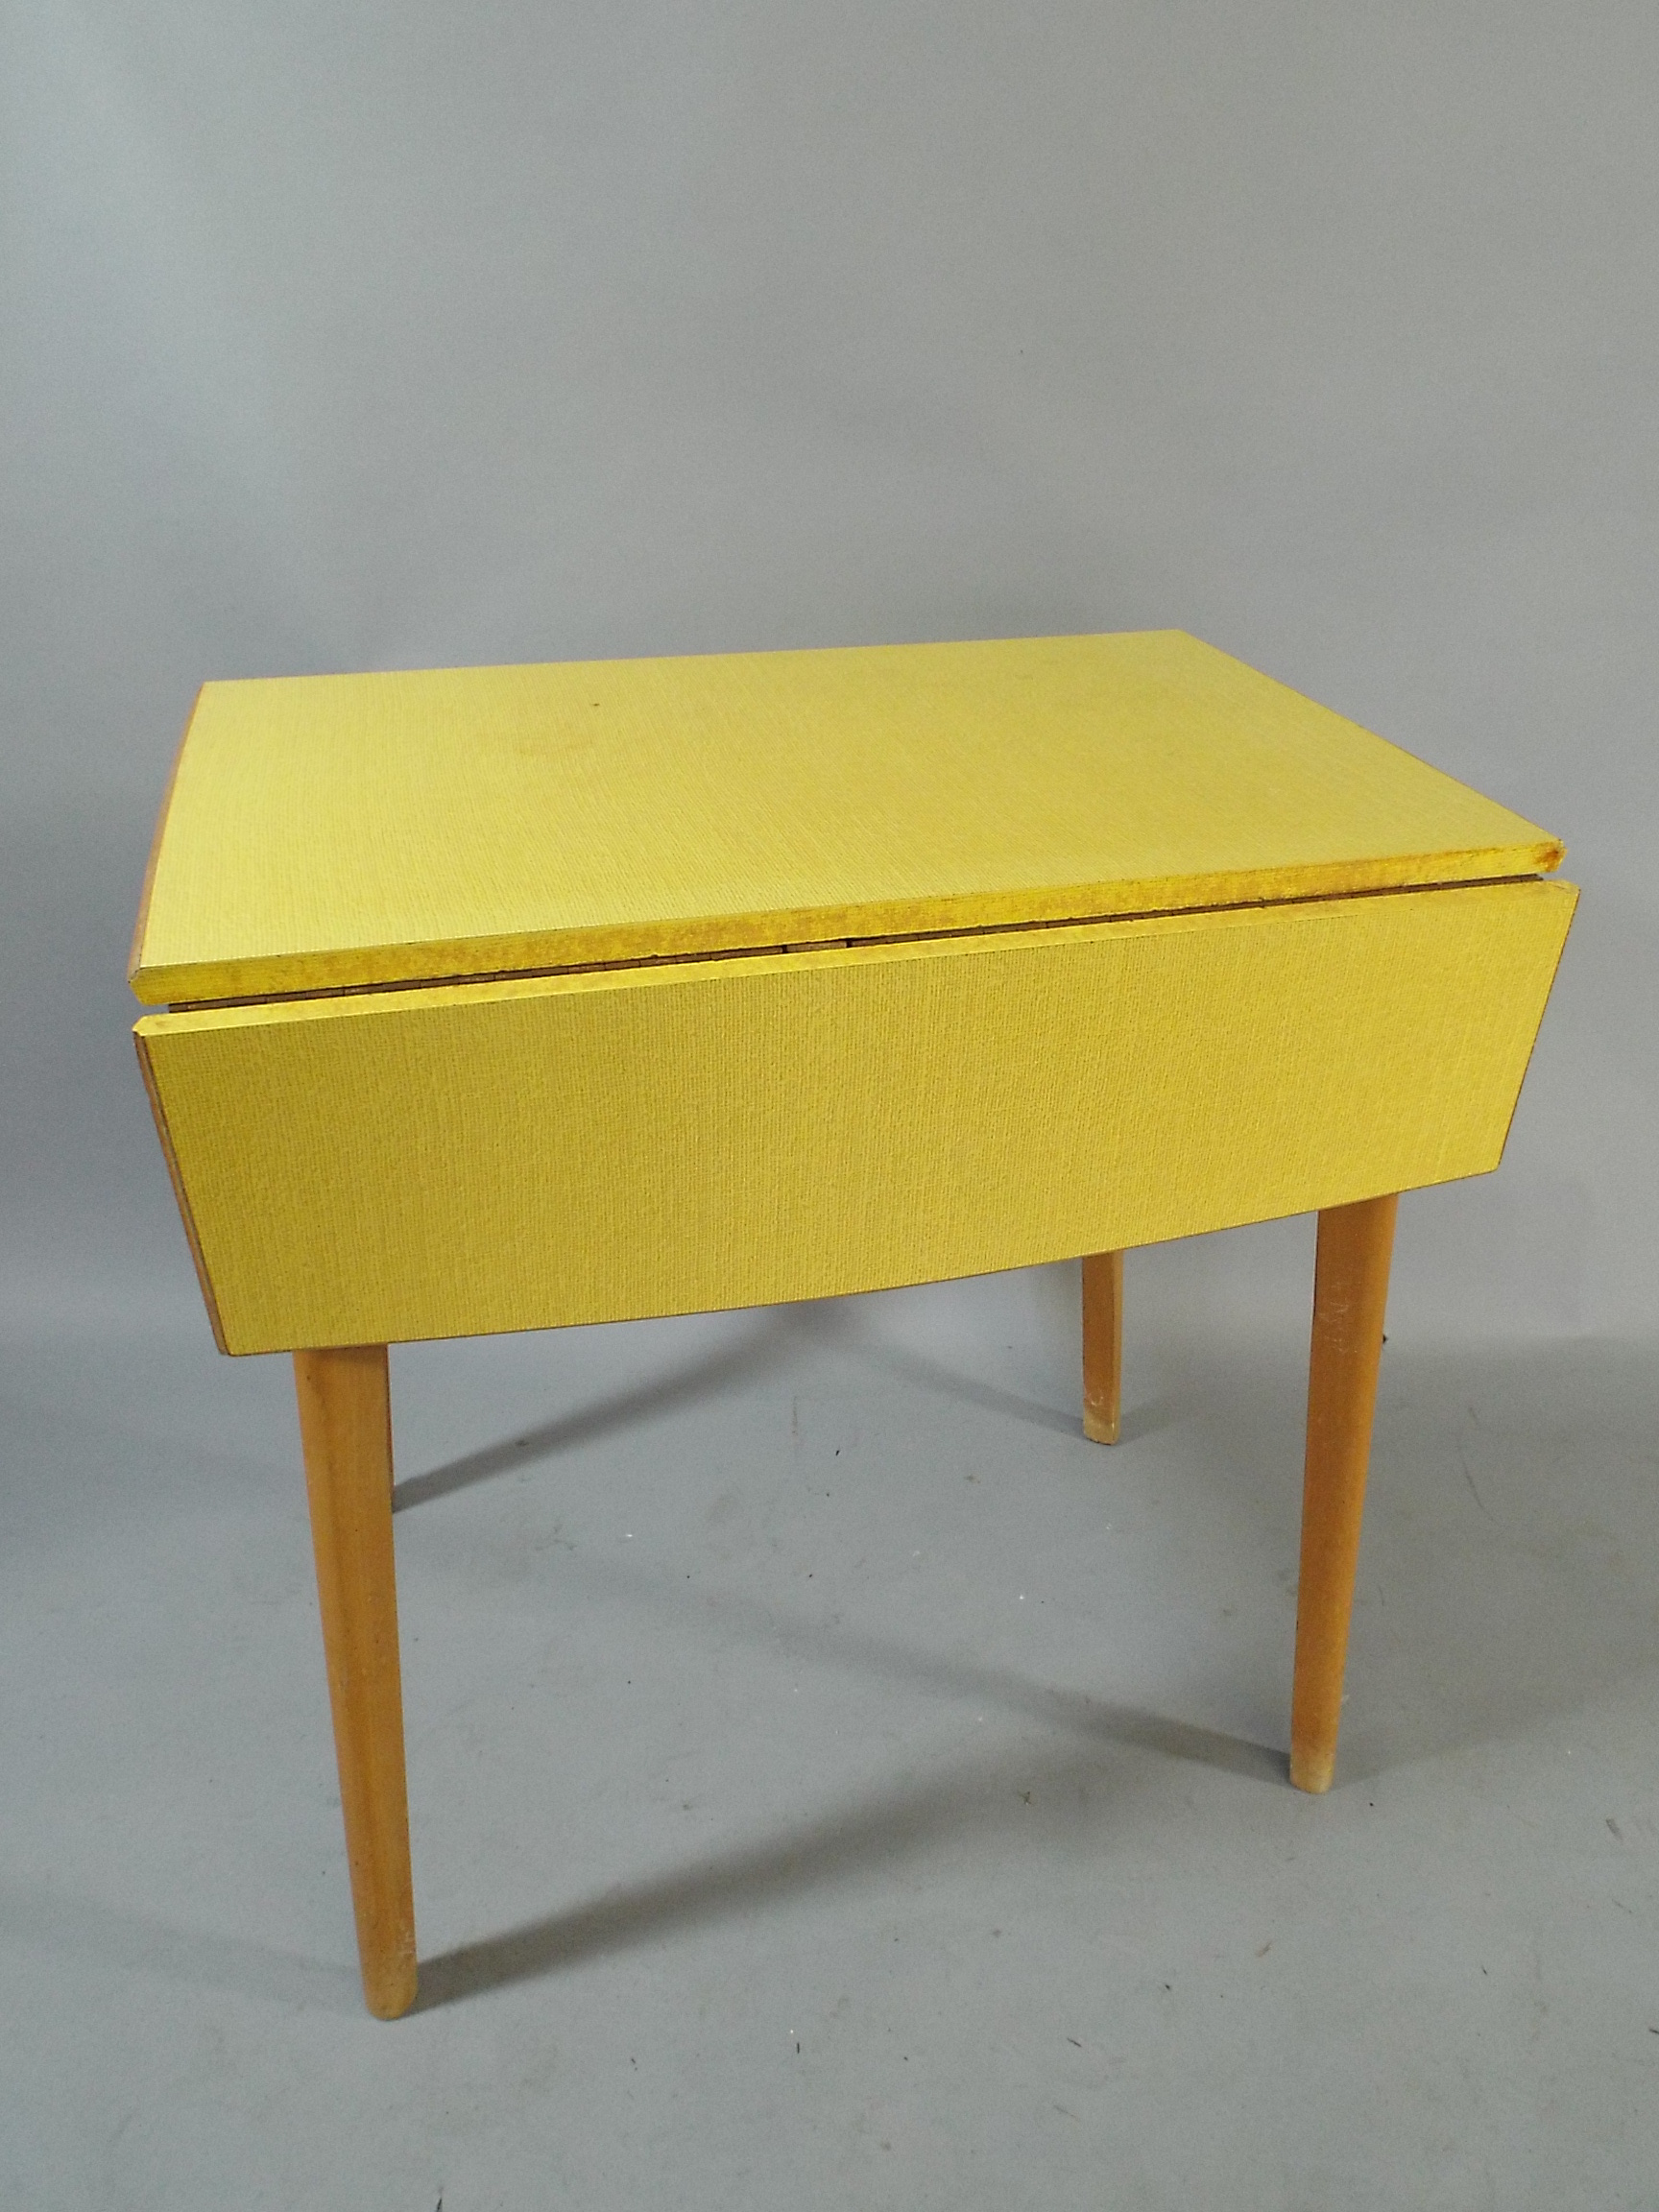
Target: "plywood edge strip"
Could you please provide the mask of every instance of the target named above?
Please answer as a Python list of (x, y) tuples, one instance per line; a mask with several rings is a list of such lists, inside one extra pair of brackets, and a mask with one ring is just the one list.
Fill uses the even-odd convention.
[[(883, 903), (878, 906), (800, 909), (684, 924), (533, 933), (141, 968), (130, 977), (135, 995), (145, 1006), (254, 1001), (608, 969), (662, 967), (701, 960), (767, 956), (789, 945), (899, 943), (1131, 921), (1192, 912), (1242, 910), (1387, 893), (1447, 889), (1542, 877), (1558, 866), (1566, 848), (1551, 837), (1533, 846), (1396, 857), (1388, 861), (1062, 888), (1050, 891)], [(670, 929), (698, 943), (667, 942)]]
[[(1579, 886), (1556, 878), (1549, 887), (1567, 896), (1570, 902), (1566, 924), (1551, 965), (1544, 998), (1545, 1009), (1552, 993), (1580, 895)], [(1527, 1051), (1521, 1078), (1504, 1130), (1496, 1164), (1501, 1165), (1506, 1150), (1514, 1121), (1542, 1030), (1542, 1018)]]
[[(468, 977), (442, 977), (384, 987), (180, 1005), (141, 1015), (134, 1034), (160, 1038), (222, 1026), (339, 1018), (453, 1003), (464, 994), (485, 1003), (523, 997), (616, 989), (669, 987), (687, 982), (698, 972), (748, 976), (814, 967), (921, 958), (983, 955), (1048, 944), (1213, 927), (1250, 927), (1275, 917), (1289, 925), (1316, 922), (1342, 908), (1370, 902), (1335, 897), (1202, 908), (1179, 908), (1150, 915), (1106, 917), (1057, 925), (860, 941), (834, 948), (786, 950), (780, 947), (723, 960), (670, 959)], [(1578, 889), (1558, 879), (1527, 875), (1436, 886), (1407, 886), (1382, 896), (1408, 899), (1479, 899), (1505, 892), (1567, 896), (1575, 905)]]
[(142, 1002), (147, 1002), (141, 983), (146, 972), (143, 963), (143, 950), (164, 835), (189, 736), (206, 686), (199, 685), (182, 733), (177, 745), (159, 806), (146, 864), (130, 949), (127, 974), (130, 985)]
[(203, 1246), (185, 1188), (161, 1096), (151, 1061), (144, 1027), (142, 1023), (134, 1030), (134, 1045), (159, 1142), (217, 1348), (228, 1355), (230, 1351), (206, 1266)]

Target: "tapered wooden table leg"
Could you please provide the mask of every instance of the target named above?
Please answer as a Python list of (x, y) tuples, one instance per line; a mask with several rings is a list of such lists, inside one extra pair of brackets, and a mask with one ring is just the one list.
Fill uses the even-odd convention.
[(349, 1863), (366, 2003), (373, 2013), (387, 2019), (407, 2011), (416, 1998), (417, 1977), (391, 1507), (391, 1440), (388, 1353), (384, 1345), (296, 1352), (294, 1361)]
[(1376, 1398), (1397, 1201), (1392, 1195), (1321, 1211), (1318, 1222), (1291, 1729), (1290, 1780), (1310, 1793), (1328, 1791), (1333, 1778), (1342, 1700), (1345, 1662)]
[(1082, 1261), (1083, 1383), (1083, 1429), (1086, 1437), (1105, 1445), (1118, 1441), (1120, 1421), (1123, 1256), (1121, 1251), (1086, 1256)]

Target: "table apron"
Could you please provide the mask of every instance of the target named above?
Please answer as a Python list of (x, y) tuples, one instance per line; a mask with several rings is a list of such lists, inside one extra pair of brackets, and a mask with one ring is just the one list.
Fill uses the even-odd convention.
[(185, 1011), (142, 1020), (138, 1046), (220, 1343), (237, 1353), (478, 1334), (815, 1298), (1122, 1248), (1480, 1173), (1497, 1166), (1576, 897), (1571, 885), (1531, 880), (899, 944)]

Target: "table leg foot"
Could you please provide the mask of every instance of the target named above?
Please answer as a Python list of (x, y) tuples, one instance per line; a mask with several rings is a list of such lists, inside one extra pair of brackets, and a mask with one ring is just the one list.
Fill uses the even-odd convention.
[(1118, 1440), (1120, 1427), (1123, 1254), (1119, 1251), (1085, 1256), (1082, 1261), (1083, 1431), (1088, 1439), (1110, 1446)]
[(1348, 1637), (1372, 1431), (1397, 1202), (1392, 1195), (1321, 1211), (1318, 1222), (1291, 1727), (1290, 1779), (1297, 1788), (1316, 1794), (1329, 1789), (1334, 1775)]
[(391, 1508), (391, 1427), (387, 1347), (382, 1345), (295, 1352), (294, 1362), (346, 1838), (365, 1999), (370, 2011), (385, 2019), (406, 2012), (415, 2001), (417, 1979)]

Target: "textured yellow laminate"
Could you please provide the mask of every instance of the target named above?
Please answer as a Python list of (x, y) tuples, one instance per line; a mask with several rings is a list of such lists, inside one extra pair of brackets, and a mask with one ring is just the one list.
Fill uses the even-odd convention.
[(147, 1005), (729, 950), (1134, 913), (1536, 873), (1557, 865), (1561, 846), (1546, 832), (1325, 709), (1182, 633), (1158, 633), (207, 684), (198, 699), (166, 807), (133, 951), (133, 988)]
[(1565, 884), (1527, 881), (948, 940), (150, 1016), (137, 1031), (228, 1350), (244, 1352), (483, 1333), (822, 1296), (1112, 1250), (1478, 1173), (1496, 1165), (1576, 896)]

